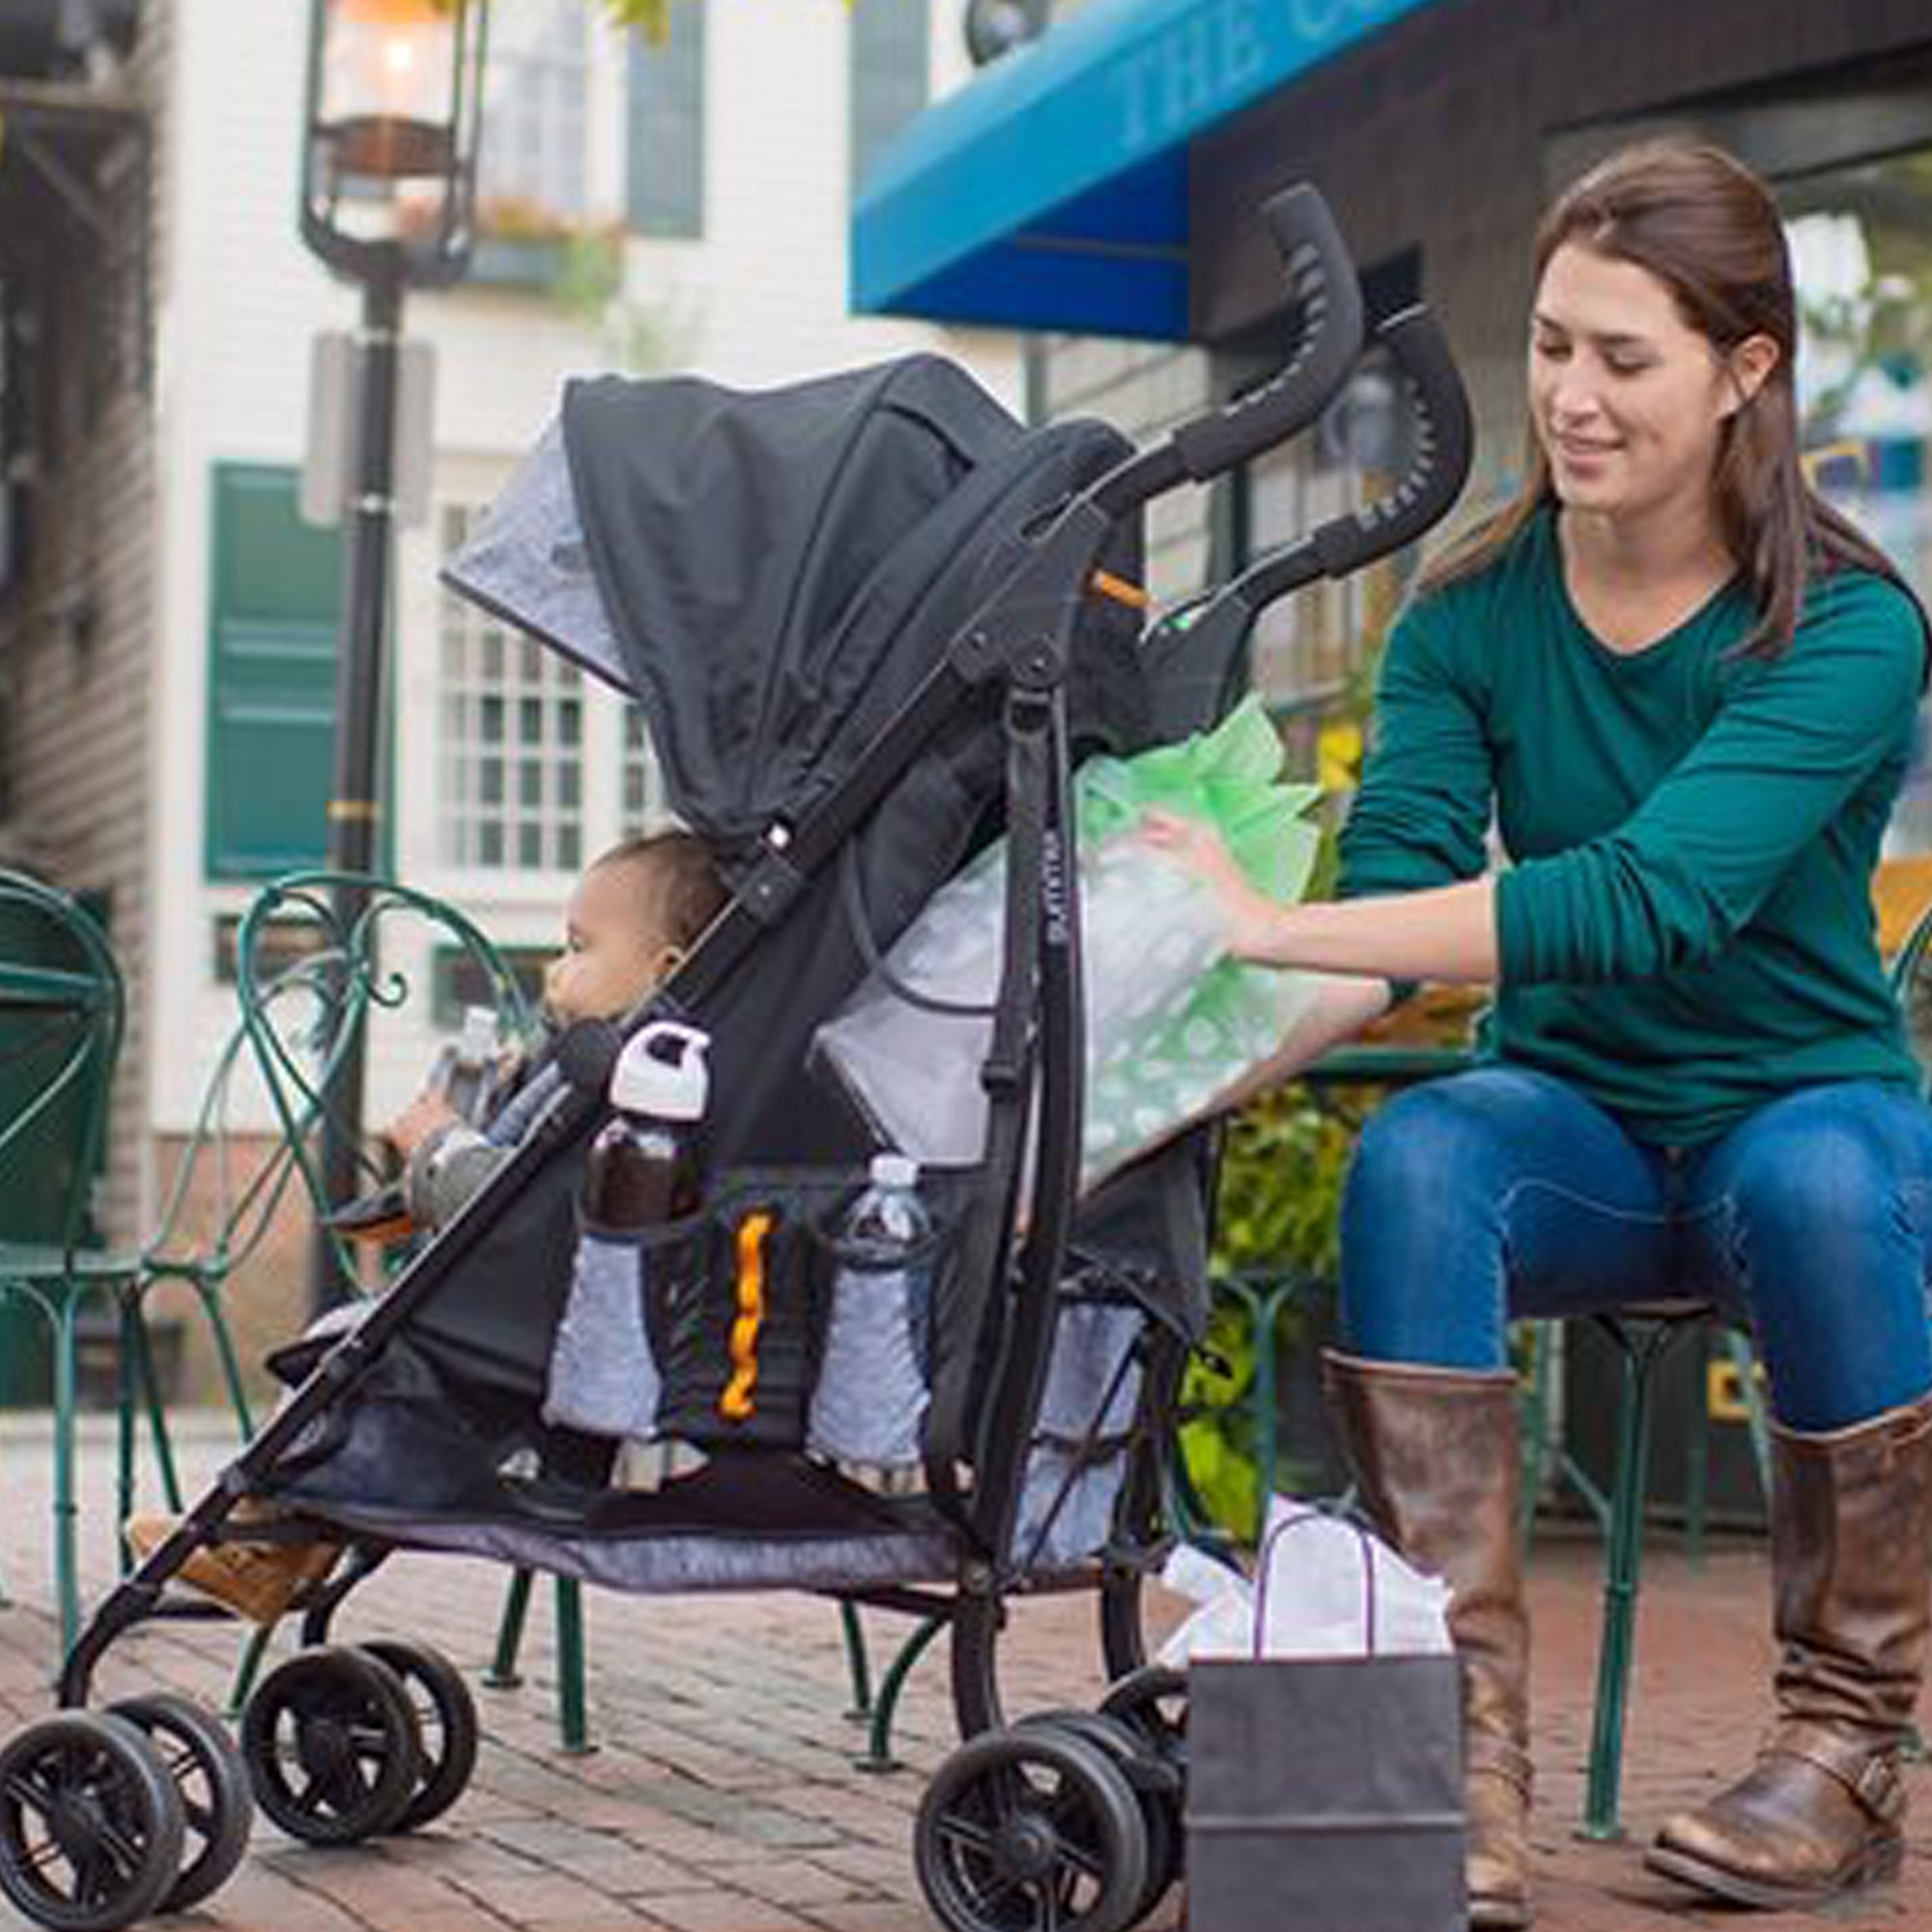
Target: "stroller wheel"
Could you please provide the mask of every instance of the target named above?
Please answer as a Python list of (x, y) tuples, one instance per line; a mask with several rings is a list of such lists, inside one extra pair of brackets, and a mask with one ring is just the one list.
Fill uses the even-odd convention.
[(1179, 1781), (1176, 1773), (1134, 1730), (1117, 1718), (1074, 1708), (1030, 1713), (1019, 1720), (1021, 1726), (1050, 1725), (1097, 1747), (1121, 1771), (1137, 1796), (1146, 1838), (1146, 1874), (1143, 1888), (1125, 1922), (1133, 1925), (1153, 1909), (1170, 1886), (1181, 1876), (1183, 1837), (1179, 1804)]
[(153, 1744), (134, 1725), (105, 1713), (68, 1711), (29, 1725), (0, 1752), (0, 1893), (29, 1918), (57, 1932), (116, 1932), (156, 1911), (174, 1887), (180, 1867), (185, 1828), (180, 1793)]
[(929, 1908), (949, 1932), (1124, 1932), (1143, 1893), (1148, 1850), (1141, 1808), (1126, 1777), (1100, 1747), (1053, 1724), (983, 1732), (958, 1748), (939, 1767), (922, 1802), (915, 1829), (915, 1866)]
[(414, 1708), (397, 1673), (377, 1659), (355, 1649), (327, 1647), (301, 1652), (266, 1676), (247, 1701), (242, 1727), (242, 1746), (258, 1806), (289, 1834), (317, 1845), (350, 1844), (393, 1829), (408, 1807), (420, 1780), (421, 1742)]
[(1101, 1715), (1121, 1720), (1155, 1750), (1157, 1756), (1185, 1772), (1186, 1758), (1187, 1680), (1184, 1670), (1152, 1663), (1124, 1676), (1111, 1686), (1099, 1707)]
[(179, 1876), (158, 1909), (165, 1913), (185, 1911), (213, 1894), (238, 1867), (248, 1846), (254, 1807), (246, 1765), (225, 1724), (186, 1697), (164, 1691), (117, 1701), (109, 1711), (145, 1733), (176, 1785), (185, 1818), (185, 1837)]
[(414, 1709), (421, 1742), (419, 1780), (393, 1831), (409, 1833), (442, 1815), (461, 1797), (473, 1772), (480, 1737), (480, 1725), (473, 1698), (460, 1672), (442, 1654), (424, 1644), (399, 1640), (380, 1640), (358, 1646), (389, 1667), (402, 1682)]

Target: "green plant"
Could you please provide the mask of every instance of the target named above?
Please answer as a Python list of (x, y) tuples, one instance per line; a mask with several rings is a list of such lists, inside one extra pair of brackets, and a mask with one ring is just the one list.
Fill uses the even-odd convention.
[[(1230, 1123), (1222, 1160), (1212, 1268), (1217, 1281), (1243, 1283), (1248, 1294), (1217, 1296), (1206, 1348), (1191, 1366), (1182, 1387), (1180, 1442), (1190, 1484), (1214, 1523), (1245, 1539), (1257, 1533), (1264, 1506), (1258, 1436), (1277, 1419), (1257, 1413), (1261, 1343), (1252, 1314), (1256, 1302), (1266, 1307), (1274, 1284), (1296, 1284), (1283, 1298), (1270, 1344), (1284, 1354), (1316, 1347), (1326, 1326), (1339, 1262), (1339, 1217), (1343, 1183), (1369, 1095), (1359, 1092), (1325, 1094), (1299, 1081), (1263, 1094)], [(1277, 1480), (1294, 1480), (1293, 1469), (1277, 1464)]]

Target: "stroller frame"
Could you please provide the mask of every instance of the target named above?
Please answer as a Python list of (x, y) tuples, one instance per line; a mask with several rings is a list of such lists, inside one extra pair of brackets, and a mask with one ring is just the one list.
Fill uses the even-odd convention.
[[(1027, 1585), (1009, 1557), (1030, 1435), (1040, 1408), (1079, 1178), (1083, 1071), (1081, 956), (1066, 678), (1081, 598), (1110, 591), (1094, 578), (1103, 548), (1122, 521), (1182, 481), (1206, 482), (1306, 428), (1338, 389), (1361, 347), (1362, 312), (1352, 267), (1320, 195), (1301, 186), (1273, 197), (1264, 212), (1284, 263), (1299, 334), (1285, 369), (1259, 391), (1181, 425), (1156, 446), (1132, 454), (1065, 503), (900, 709), (872, 738), (838, 785), (795, 825), (774, 824), (735, 895), (672, 979), (621, 1023), (579, 1026), (560, 1056), (567, 1082), (490, 1180), (288, 1397), (159, 1545), (100, 1602), (63, 1662), (56, 1696), (67, 1713), (87, 1705), (97, 1665), (121, 1634), (150, 1617), (206, 1612), (162, 1599), (163, 1588), (198, 1548), (219, 1541), (235, 1505), (259, 1491), (314, 1422), (369, 1376), (394, 1337), (481, 1246), (529, 1179), (583, 1139), (604, 1113), (608, 1072), (625, 1038), (650, 1019), (693, 1014), (843, 847), (911, 758), (960, 704), (998, 690), (1005, 736), (1008, 854), (1004, 960), (982, 1080), (988, 1096), (986, 1148), (964, 1226), (950, 1325), (995, 1346), (950, 1350), (933, 1390), (923, 1459), (930, 1504), (957, 1547), (954, 1591), (886, 1583), (824, 1591), (845, 1601), (944, 1620), (952, 1630), (952, 1692), (961, 1735), (971, 1738), (1002, 1721), (993, 1656), (1006, 1595)], [(1341, 577), (1414, 539), (1451, 505), (1467, 472), (1470, 426), (1460, 384), (1434, 324), (1414, 310), (1378, 331), (1407, 378), (1419, 428), (1412, 469), (1394, 494), (1264, 558), (1216, 599), (1188, 644), (1234, 655), (1265, 603), (1322, 575)], [(1100, 1562), (1101, 1637), (1110, 1676), (1142, 1663), (1139, 1583), (1159, 1553), (1164, 1443), (1153, 1439), (1174, 1406), (1189, 1342), (1153, 1322), (1115, 1535)], [(397, 1546), (354, 1530), (352, 1561), (302, 1604), (304, 1641), (324, 1642), (335, 1608)], [(1029, 1194), (1033, 1217), (1019, 1230), (1019, 1201)]]

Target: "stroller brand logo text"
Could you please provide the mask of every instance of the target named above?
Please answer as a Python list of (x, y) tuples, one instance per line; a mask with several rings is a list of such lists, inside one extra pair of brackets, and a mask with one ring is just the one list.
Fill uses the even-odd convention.
[(1057, 948), (1066, 946), (1069, 937), (1064, 843), (1058, 831), (1047, 830), (1043, 838), (1042, 848), (1041, 896), (1045, 919), (1046, 941)]

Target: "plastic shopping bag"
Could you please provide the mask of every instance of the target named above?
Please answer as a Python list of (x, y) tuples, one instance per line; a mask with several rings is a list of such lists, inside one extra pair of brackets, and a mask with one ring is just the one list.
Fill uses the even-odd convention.
[[(1136, 836), (1145, 812), (1156, 808), (1212, 822), (1250, 879), (1284, 904), (1301, 895), (1316, 858), (1320, 832), (1305, 816), (1318, 788), (1279, 783), (1281, 743), (1259, 702), (1250, 698), (1212, 732), (1127, 759), (1095, 758), (1075, 775), (1084, 952), (1088, 1086), (1082, 1179), (1090, 1183), (1172, 1132), (1272, 1051), (1313, 992), (1306, 976), (1239, 966), (1228, 959), (1218, 905), (1194, 874)], [(938, 893), (845, 1010), (820, 1030), (818, 1044), (885, 1141), (927, 1164), (971, 1164), (982, 1155), (986, 1101), (980, 1080), (1001, 967), (1006, 853), (1001, 843)]]

